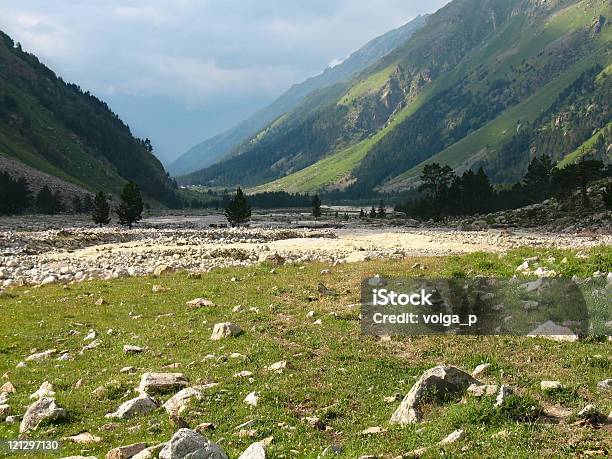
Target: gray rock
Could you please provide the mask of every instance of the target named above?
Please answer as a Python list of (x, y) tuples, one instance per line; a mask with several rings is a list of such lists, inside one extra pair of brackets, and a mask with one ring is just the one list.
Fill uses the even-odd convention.
[(129, 354), (141, 353), (143, 352), (143, 348), (138, 346), (130, 345), (124, 345), (123, 348), (123, 352)]
[(264, 442), (257, 442), (252, 444), (240, 455), (238, 459), (266, 459), (266, 446)]
[(612, 389), (612, 379), (606, 379), (597, 383), (597, 389), (601, 391), (605, 391), (610, 390)]
[(467, 393), (475, 397), (493, 396), (497, 393), (498, 389), (498, 385), (488, 385), (472, 384), (467, 388)]
[(513, 390), (510, 386), (506, 385), (501, 385), (497, 394), (495, 406), (500, 407), (506, 400), (509, 396), (513, 394)]
[(7, 416), (6, 421), (5, 419), (6, 424), (15, 424), (19, 422), (23, 419), (23, 416), (19, 415), (10, 415), (12, 416)]
[(603, 417), (601, 413), (599, 411), (594, 405), (590, 404), (588, 404), (581, 410), (577, 413), (578, 417), (588, 420), (598, 420)]
[(578, 337), (570, 328), (564, 327), (556, 324), (550, 320), (540, 325), (530, 332), (527, 336), (534, 337), (540, 337), (556, 341), (577, 341)]
[(159, 459), (227, 459), (225, 452), (216, 444), (210, 441), (205, 437), (192, 430), (183, 428), (177, 431), (170, 440), (159, 453)]
[(106, 418), (129, 419), (141, 415), (147, 414), (156, 409), (157, 405), (154, 400), (144, 393), (135, 398), (127, 401), (120, 405), (114, 413), (110, 413), (105, 416)]
[(168, 400), (163, 404), (163, 408), (167, 411), (168, 414), (176, 414), (178, 410), (185, 406), (189, 403), (191, 399), (196, 398), (201, 398), (201, 391), (195, 388), (185, 388), (180, 391)]
[(118, 447), (111, 450), (106, 454), (106, 459), (127, 459), (131, 458), (145, 449), (148, 446), (144, 443), (138, 443), (129, 445)]
[(43, 360), (48, 358), (54, 354), (57, 353), (57, 349), (50, 349), (45, 351), (32, 354), (25, 359), (25, 361), (38, 361)]
[(4, 422), (11, 412), (11, 407), (7, 404), (3, 404), (1, 405), (0, 406), (0, 422)]
[(464, 430), (460, 429), (454, 431), (438, 443), (440, 445), (444, 445), (448, 444), (453, 443), (463, 438), (464, 434)]
[(422, 418), (421, 406), (426, 402), (431, 400), (432, 394), (436, 397), (441, 397), (448, 394), (453, 394), (455, 395), (464, 393), (471, 384), (480, 384), (477, 380), (467, 373), (455, 367), (449, 366), (436, 366), (426, 371), (417, 381), (403, 400), (398, 408), (393, 414), (390, 420), (391, 424), (408, 424), (420, 422)]
[(143, 374), (138, 388), (139, 392), (148, 393), (162, 393), (182, 389), (188, 385), (188, 379), (181, 373), (148, 373)]
[(491, 365), (492, 364), (487, 363), (483, 363), (478, 365), (477, 365), (475, 369), (472, 372), (472, 377), (476, 378), (479, 376), (487, 374)]
[(544, 380), (540, 382), (540, 387), (543, 392), (550, 391), (558, 390), (564, 388), (563, 384), (562, 383), (558, 381), (554, 381)]
[(210, 340), (219, 340), (224, 338), (236, 336), (242, 333), (242, 329), (236, 324), (229, 322), (224, 322), (215, 324), (213, 330)]
[(131, 458), (132, 459), (153, 459), (157, 458), (160, 451), (165, 447), (166, 443), (162, 443), (157, 445), (146, 448)]
[(24, 433), (31, 430), (35, 430), (42, 421), (53, 421), (65, 418), (67, 414), (65, 410), (57, 405), (54, 398), (45, 397), (38, 400), (28, 407), (20, 426), (20, 433)]
[(212, 307), (216, 305), (211, 301), (207, 299), (201, 298), (196, 298), (185, 303), (191, 309), (203, 307)]

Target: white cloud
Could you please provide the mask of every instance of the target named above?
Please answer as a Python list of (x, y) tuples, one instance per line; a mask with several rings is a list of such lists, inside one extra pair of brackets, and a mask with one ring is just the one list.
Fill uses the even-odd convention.
[[(153, 110), (159, 119), (169, 116), (186, 119), (193, 116), (194, 108), (204, 106), (214, 119), (204, 116), (200, 122), (201, 128), (180, 136), (156, 126), (149, 136), (159, 144), (165, 144), (168, 156), (180, 154), (184, 148), (238, 121), (258, 109), (264, 100), (269, 101), (295, 83), (341, 61), (337, 56), (346, 56), (374, 37), (402, 24), (417, 14), (435, 10), (448, 0), (310, 0), (306, 2), (288, 2), (280, 0), (0, 0), (0, 28), (22, 43), (24, 48), (36, 54), (66, 80), (74, 82), (122, 107), (122, 97), (129, 98), (131, 105), (126, 121), (146, 135)], [(224, 106), (224, 101), (239, 99), (246, 109), (236, 113), (235, 107)], [(170, 98), (179, 105), (169, 111), (163, 101)], [(218, 124), (227, 115), (225, 126)]]

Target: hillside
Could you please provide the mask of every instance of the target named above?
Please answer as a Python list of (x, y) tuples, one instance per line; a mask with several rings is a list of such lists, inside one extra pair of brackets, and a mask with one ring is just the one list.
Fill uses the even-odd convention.
[[(186, 178), (183, 182), (226, 186), (238, 183), (256, 190), (285, 190), (289, 191), (344, 190), (353, 195), (369, 194), (374, 190), (397, 191), (414, 186), (414, 179), (427, 161), (447, 163), (459, 171), (481, 164), (498, 183), (510, 182), (520, 177), (532, 155), (554, 150), (553, 157), (558, 160), (571, 153), (610, 121), (609, 104), (605, 98), (608, 72), (602, 70), (609, 65), (611, 5), (605, 0), (586, 1), (572, 0), (541, 1), (537, 0), (455, 0), (428, 18), (428, 22), (405, 43), (338, 90), (336, 98), (305, 116), (297, 116), (300, 107), (284, 117), (271, 134), (255, 137), (251, 147), (240, 155)], [(580, 89), (581, 116), (566, 116), (572, 109), (571, 95), (565, 91), (587, 73), (592, 79)], [(556, 133), (569, 129), (573, 135), (564, 138), (545, 130), (545, 124), (560, 117), (566, 120)], [(530, 133), (519, 152), (512, 144), (514, 134), (527, 126)]]
[(268, 106), (260, 110), (234, 127), (191, 148), (168, 167), (171, 174), (175, 176), (187, 174), (209, 166), (217, 162), (226, 156), (235, 154), (234, 150), (250, 138), (271, 124), (280, 117), (294, 108), (308, 96), (320, 89), (350, 78), (375, 63), (381, 58), (402, 44), (416, 31), (425, 24), (427, 16), (419, 16), (402, 26), (372, 40), (351, 55), (341, 63), (333, 67), (329, 67), (322, 73), (293, 86)]
[(162, 165), (152, 153), (150, 143), (135, 138), (130, 130), (106, 104), (74, 84), (66, 83), (33, 55), (23, 51), (10, 37), (0, 32), (0, 156), (21, 162), (30, 167), (91, 192), (101, 190), (117, 194), (127, 180), (135, 180), (149, 198), (167, 205), (174, 205), (177, 201), (173, 184), (167, 176)]

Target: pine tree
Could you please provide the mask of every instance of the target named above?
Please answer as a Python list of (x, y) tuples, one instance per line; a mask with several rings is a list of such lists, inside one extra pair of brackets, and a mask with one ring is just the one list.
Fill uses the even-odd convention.
[(243, 192), (240, 187), (238, 187), (234, 196), (229, 202), (224, 212), (225, 216), (232, 227), (240, 227), (240, 225), (249, 222), (251, 215), (251, 208)]
[(107, 198), (104, 192), (100, 190), (95, 196), (93, 205), (94, 207), (92, 217), (93, 222), (97, 224), (101, 227), (106, 224), (110, 223), (110, 206), (108, 202)]
[(139, 188), (137, 184), (131, 181), (125, 185), (120, 196), (121, 202), (116, 211), (121, 225), (127, 226), (131, 229), (134, 223), (141, 220), (144, 206)]
[(376, 208), (373, 206), (372, 206), (369, 213), (369, 218), (376, 218), (377, 212), (376, 213)]
[(377, 218), (379, 218), (384, 219), (386, 216), (386, 212), (383, 200), (380, 200), (379, 205), (377, 212)]
[(24, 210), (30, 205), (30, 191), (26, 180), (22, 177), (16, 180), (11, 177), (7, 172), (0, 172), (0, 215), (9, 215), (21, 213)]
[(321, 215), (321, 201), (319, 196), (318, 194), (313, 197), (312, 202), (312, 214), (315, 219), (316, 222)]
[(360, 210), (359, 218), (362, 219), (366, 217), (364, 216), (366, 216), (364, 211), (362, 207)]

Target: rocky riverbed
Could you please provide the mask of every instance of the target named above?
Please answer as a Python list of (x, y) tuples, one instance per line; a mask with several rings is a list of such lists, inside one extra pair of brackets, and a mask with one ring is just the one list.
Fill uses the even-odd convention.
[(596, 245), (612, 243), (612, 236), (604, 233), (538, 233), (531, 231), (490, 229), (465, 231), (453, 229), (376, 226), (352, 223), (334, 228), (293, 227), (289, 224), (267, 224), (261, 220), (249, 228), (209, 228), (210, 223), (220, 216), (207, 216), (190, 220), (180, 217), (152, 218), (143, 222), (139, 228), (129, 230), (113, 226), (97, 228), (76, 219), (63, 221), (58, 217), (43, 220), (39, 217), (5, 218), (0, 223), (0, 284), (3, 288), (56, 283), (66, 284), (99, 278), (106, 279), (144, 275), (153, 275), (176, 270), (187, 270), (193, 273), (202, 273), (218, 267), (251, 265), (265, 261), (272, 263), (303, 263), (311, 261), (330, 263), (355, 262), (378, 258), (403, 258), (413, 256), (438, 256), (479, 251), (498, 252), (523, 246), (585, 249)]

